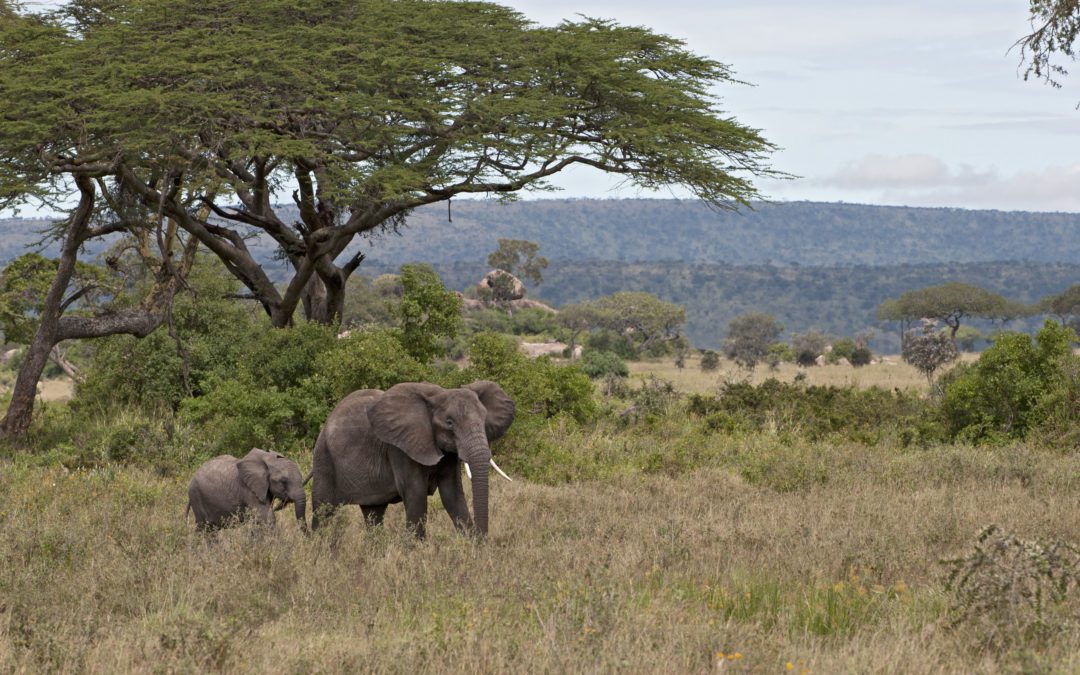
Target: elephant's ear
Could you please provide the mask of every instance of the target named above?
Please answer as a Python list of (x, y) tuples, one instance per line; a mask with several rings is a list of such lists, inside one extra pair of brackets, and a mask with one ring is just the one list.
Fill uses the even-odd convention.
[(237, 468), (240, 479), (256, 496), (261, 503), (267, 501), (269, 493), (269, 470), (264, 456), (271, 454), (254, 447), (244, 458), (238, 461)]
[(490, 381), (482, 380), (464, 386), (475, 392), (486, 409), (485, 430), (489, 443), (503, 436), (515, 419), (515, 403), (497, 383)]
[(428, 398), (443, 391), (440, 386), (421, 383), (401, 383), (390, 388), (367, 408), (367, 415), (373, 432), (378, 439), (402, 450), (414, 461), (427, 466), (435, 466), (443, 457), (443, 453), (436, 447)]

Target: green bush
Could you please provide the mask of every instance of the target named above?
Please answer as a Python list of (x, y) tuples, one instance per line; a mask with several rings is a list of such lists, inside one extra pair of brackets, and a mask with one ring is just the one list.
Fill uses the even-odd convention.
[(517, 408), (517, 420), (514, 427), (527, 427), (535, 420), (565, 415), (579, 422), (585, 422), (595, 417), (598, 411), (594, 387), (590, 378), (575, 365), (559, 365), (546, 356), (531, 360), (519, 350), (516, 341), (508, 336), (491, 333), (475, 335), (470, 344), (470, 367), (458, 373), (456, 379), (459, 384), (481, 379), (497, 381), (514, 400)]
[(249, 379), (243, 378), (210, 381), (206, 395), (184, 400), (180, 409), (180, 420), (198, 424), (216, 451), (236, 455), (243, 454), (252, 447), (279, 448), (310, 436), (310, 430), (304, 422), (304, 404), (293, 392), (280, 390), (275, 386), (262, 386)]
[(604, 351), (614, 353), (626, 360), (638, 360), (639, 356), (631, 340), (625, 336), (610, 330), (603, 329), (594, 331), (588, 335), (584, 343), (584, 349), (589, 350)]
[(711, 350), (703, 350), (701, 356), (700, 365), (700, 369), (705, 372), (711, 372), (716, 370), (719, 368), (720, 356), (718, 352)]
[(850, 362), (857, 347), (854, 341), (850, 338), (842, 338), (835, 341), (832, 345), (832, 349), (829, 353), (827, 359), (828, 363), (835, 363), (842, 358), (846, 359)]
[(625, 377), (629, 376), (629, 370), (624, 360), (615, 353), (589, 350), (585, 352), (579, 362), (579, 368), (592, 379), (602, 378), (610, 374)]
[(983, 352), (977, 362), (959, 366), (942, 378), (943, 390), (942, 411), (951, 435), (967, 440), (996, 442), (1010, 438), (1021, 438), (1037, 428), (1059, 433), (1067, 433), (1078, 425), (1076, 413), (1080, 400), (1079, 359), (1071, 353), (1071, 344), (1077, 337), (1072, 330), (1048, 319), (1033, 341), (1029, 335), (1018, 333), (1002, 333), (996, 336), (992, 345)]
[(769, 379), (756, 386), (745, 381), (725, 384), (718, 395), (692, 394), (688, 400), (688, 412), (703, 419), (705, 430), (727, 432), (758, 432), (789, 433), (813, 439), (837, 436), (858, 442), (874, 444), (892, 436), (900, 445), (923, 444), (942, 437), (932, 406), (914, 393), (876, 388), (861, 389), (852, 387), (818, 386), (805, 387)]

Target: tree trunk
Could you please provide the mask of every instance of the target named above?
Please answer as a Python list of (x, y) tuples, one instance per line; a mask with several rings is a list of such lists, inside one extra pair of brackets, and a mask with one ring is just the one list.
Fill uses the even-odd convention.
[(27, 349), (25, 359), (19, 371), (6, 415), (0, 423), (0, 433), (8, 437), (23, 437), (31, 424), (37, 386), (51, 351), (56, 344), (64, 294), (74, 272), (78, 250), (84, 238), (93, 209), (95, 190), (92, 180), (84, 176), (76, 176), (75, 180), (81, 194), (80, 201), (66, 232), (56, 275), (46, 297), (35, 335)]

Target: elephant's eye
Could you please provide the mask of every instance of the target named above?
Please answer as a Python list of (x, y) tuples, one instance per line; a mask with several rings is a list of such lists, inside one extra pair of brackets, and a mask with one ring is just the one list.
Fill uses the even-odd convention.
[(453, 426), (453, 422), (452, 418), (447, 418), (446, 420), (446, 424), (448, 427), (452, 427)]

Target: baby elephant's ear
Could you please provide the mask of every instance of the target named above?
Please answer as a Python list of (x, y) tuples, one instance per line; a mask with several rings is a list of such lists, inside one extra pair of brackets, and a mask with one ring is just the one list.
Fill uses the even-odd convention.
[(244, 458), (238, 461), (237, 468), (240, 480), (262, 503), (269, 500), (269, 471), (264, 456), (271, 454), (259, 449), (252, 449)]
[(515, 405), (513, 401), (499, 385), (492, 381), (478, 381), (464, 386), (475, 392), (486, 409), (485, 430), (489, 443), (503, 436), (511, 425), (515, 417)]

